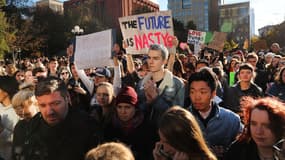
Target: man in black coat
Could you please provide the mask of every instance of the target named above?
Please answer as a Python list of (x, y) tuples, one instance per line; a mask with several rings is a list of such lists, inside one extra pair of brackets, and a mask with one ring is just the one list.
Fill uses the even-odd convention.
[(67, 89), (63, 81), (57, 78), (50, 77), (44, 79), (38, 83), (35, 90), (35, 94), (37, 99), (40, 112), (27, 124), (27, 130), (23, 133), (13, 133), (16, 134), (25, 134), (24, 144), (16, 146), (13, 146), (13, 155), (14, 159), (37, 160), (78, 160), (83, 159), (86, 152), (97, 145), (99, 139), (96, 126), (90, 118), (82, 112), (77, 110), (73, 107), (69, 107), (70, 99)]

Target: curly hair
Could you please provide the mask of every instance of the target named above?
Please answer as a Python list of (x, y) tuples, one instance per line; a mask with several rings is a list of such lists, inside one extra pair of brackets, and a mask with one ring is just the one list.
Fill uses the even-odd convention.
[(107, 142), (109, 143), (102, 144), (95, 148), (91, 150), (86, 154), (85, 159), (86, 160), (135, 160), (133, 155), (130, 149), (123, 144), (121, 143), (111, 142)]

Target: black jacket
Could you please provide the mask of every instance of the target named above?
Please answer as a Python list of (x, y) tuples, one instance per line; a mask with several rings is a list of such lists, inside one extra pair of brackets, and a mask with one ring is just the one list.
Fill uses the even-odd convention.
[(70, 110), (66, 118), (64, 121), (57, 125), (52, 127), (47, 125), (39, 112), (28, 124), (27, 129), (25, 133), (17, 132), (14, 133), (16, 138), (20, 134), (25, 134), (24, 140), (24, 144), (21, 144), (21, 142), (13, 142), (17, 145), (12, 147), (16, 149), (14, 149), (13, 154), (14, 159), (20, 158), (24, 157), (27, 160), (80, 160), (84, 159), (84, 156), (88, 150), (94, 147), (98, 144), (99, 138), (97, 135), (98, 130), (94, 121), (85, 114), (77, 110)]
[[(156, 129), (151, 126), (145, 118), (142, 123), (141, 123), (133, 129), (128, 133), (125, 132), (124, 129), (119, 126), (114, 125), (114, 123), (111, 123), (106, 127), (104, 132), (105, 140), (105, 141), (109, 142), (111, 141), (116, 142), (118, 141), (123, 143), (130, 147), (134, 155), (136, 160), (151, 160), (152, 158), (152, 151), (155, 146), (155, 142), (159, 140), (158, 135)], [(113, 121), (114, 122), (114, 118)]]
[(228, 108), (234, 112), (240, 112), (240, 98), (244, 96), (250, 96), (255, 98), (259, 97), (263, 97), (264, 95), (261, 88), (252, 82), (249, 88), (250, 89), (245, 90), (241, 90), (240, 83), (236, 83), (235, 85), (227, 89), (225, 93), (225, 100), (224, 98), (225, 103), (225, 107)]
[(257, 149), (256, 145), (252, 140), (248, 142), (241, 142), (237, 141), (232, 144), (225, 156), (224, 160), (260, 160)]

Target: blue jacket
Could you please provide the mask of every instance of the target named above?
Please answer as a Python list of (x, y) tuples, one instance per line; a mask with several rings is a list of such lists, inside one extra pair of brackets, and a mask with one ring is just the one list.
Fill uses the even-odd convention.
[(197, 114), (193, 110), (192, 106), (190, 106), (190, 111), (195, 117), (198, 122), (201, 129), (203, 133), (204, 137), (207, 142), (209, 147), (216, 146), (222, 146), (226, 149), (235, 139), (238, 134), (242, 132), (243, 126), (238, 115), (227, 109), (220, 107), (216, 104), (213, 103), (213, 107), (217, 107), (216, 111), (215, 116), (210, 119), (207, 124), (206, 128), (200, 119), (199, 119)]

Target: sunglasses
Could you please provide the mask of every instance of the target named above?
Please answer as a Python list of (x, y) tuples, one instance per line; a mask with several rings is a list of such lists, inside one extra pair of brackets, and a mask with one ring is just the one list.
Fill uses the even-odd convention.
[(61, 75), (68, 74), (68, 72), (62, 72)]

